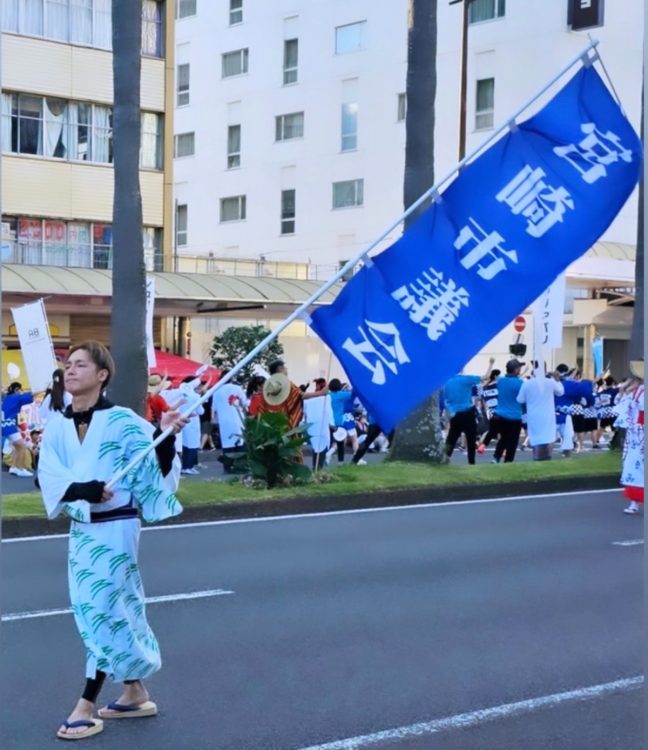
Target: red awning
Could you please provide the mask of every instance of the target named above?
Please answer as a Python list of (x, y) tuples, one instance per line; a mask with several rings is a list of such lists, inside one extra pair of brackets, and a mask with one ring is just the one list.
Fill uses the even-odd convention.
[[(195, 374), (203, 364), (171, 353), (156, 350), (156, 366), (150, 369), (151, 373), (167, 374), (174, 384), (178, 383), (184, 378)], [(200, 375), (203, 380), (209, 379), (214, 384), (220, 375), (220, 370), (210, 365), (207, 370)]]

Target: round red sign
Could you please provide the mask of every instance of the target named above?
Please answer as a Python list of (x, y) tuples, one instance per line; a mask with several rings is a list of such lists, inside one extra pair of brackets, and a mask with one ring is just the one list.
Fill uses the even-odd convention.
[(515, 318), (514, 323), (514, 328), (516, 332), (520, 333), (524, 331), (526, 327), (526, 320), (524, 316), (520, 315)]

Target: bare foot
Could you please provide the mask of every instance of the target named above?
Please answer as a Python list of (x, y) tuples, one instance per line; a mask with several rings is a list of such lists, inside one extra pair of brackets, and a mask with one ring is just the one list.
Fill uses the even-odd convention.
[[(75, 707), (67, 719), (67, 722), (70, 723), (81, 720), (92, 720), (95, 707), (95, 704), (82, 698), (80, 698)], [(65, 725), (61, 725), (60, 730), (63, 733), (71, 735), (82, 733), (87, 731), (87, 727), (78, 727), (66, 728)]]
[(128, 684), (124, 684), (124, 688), (122, 693), (119, 697), (116, 702), (122, 705), (139, 705), (148, 701), (150, 697), (146, 688), (141, 680), (138, 680)]

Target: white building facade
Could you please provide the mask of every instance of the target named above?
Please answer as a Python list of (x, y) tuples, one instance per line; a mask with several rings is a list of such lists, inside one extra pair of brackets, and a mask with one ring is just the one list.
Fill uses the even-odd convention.
[[(175, 251), (178, 270), (233, 273), (244, 262), (256, 275), (325, 278), (382, 232), (403, 210), (402, 187), (404, 171), (408, 0), (381, 2), (366, 0), (276, 0), (177, 0), (176, 38), (175, 183)], [(583, 5), (582, 0), (472, 0), (468, 40), (467, 99), (467, 153), (475, 148), (588, 43), (587, 31), (573, 31), (568, 24), (570, 6)], [(627, 114), (638, 130), (640, 121), (643, 11), (642, 1), (607, 2), (601, 26), (591, 31), (600, 41), (600, 52)], [(462, 6), (438, 3), (438, 32), (435, 173), (443, 177), (458, 161), (458, 137)], [(571, 298), (600, 296), (600, 290), (631, 288), (637, 205), (635, 194), (595, 249), (567, 275)], [(326, 374), (315, 344), (305, 344), (305, 326), (293, 327), (297, 354), (302, 344), (313, 353), (302, 377)], [(564, 357), (587, 360), (587, 333), (580, 330), (566, 338)], [(194, 336), (206, 344), (228, 321), (209, 321), (194, 325)], [(376, 249), (382, 249), (398, 238), (398, 229)], [(507, 355), (504, 343), (490, 348), (498, 354)], [(272, 323), (271, 314), (263, 312), (261, 322)], [(478, 357), (472, 369), (482, 369)]]

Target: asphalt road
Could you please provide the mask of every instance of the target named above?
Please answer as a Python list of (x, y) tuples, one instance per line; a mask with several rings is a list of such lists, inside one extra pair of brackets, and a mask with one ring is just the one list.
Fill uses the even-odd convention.
[[(234, 593), (151, 604), (147, 613), (163, 650), (164, 667), (149, 683), (162, 712), (157, 719), (119, 721), (88, 742), (97, 750), (141, 747), (162, 750), (361, 750), (365, 747), (414, 750), (635, 750), (642, 748), (641, 691), (627, 681), (642, 674), (642, 537), (642, 517), (624, 515), (618, 491), (599, 493), (174, 528), (146, 531), (142, 538), (142, 570), (148, 597), (223, 590)], [(58, 745), (54, 731), (78, 694), (83, 674), (82, 648), (69, 613), (6, 621), (9, 614), (66, 608), (65, 538), (53, 538), (2, 544), (2, 631), (0, 641), (1, 750), (38, 750)], [(107, 684), (103, 698), (114, 699), (117, 688)]]

